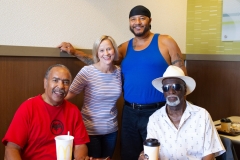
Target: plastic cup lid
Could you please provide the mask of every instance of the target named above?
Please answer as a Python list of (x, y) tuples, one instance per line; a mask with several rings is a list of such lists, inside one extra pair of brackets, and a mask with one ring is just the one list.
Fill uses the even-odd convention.
[(227, 118), (223, 118), (222, 117), (221, 122), (226, 122), (227, 123), (231, 122), (231, 120)]
[(145, 140), (143, 144), (146, 146), (153, 146), (151, 147), (159, 146), (160, 145), (160, 141), (159, 143), (157, 139), (150, 138), (150, 139)]

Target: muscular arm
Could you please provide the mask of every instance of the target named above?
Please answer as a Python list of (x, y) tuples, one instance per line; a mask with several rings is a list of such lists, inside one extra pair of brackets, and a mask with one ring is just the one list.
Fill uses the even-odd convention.
[(21, 160), (21, 158), (20, 153), (21, 155), (21, 150), (20, 146), (17, 145), (17, 144), (10, 142), (9, 141), (5, 147), (5, 155), (4, 160)]
[(122, 61), (126, 54), (128, 43), (129, 42), (126, 42), (118, 46), (118, 48), (119, 60), (118, 61), (114, 61), (115, 66), (116, 65), (120, 65)]
[(203, 156), (203, 160), (213, 160), (214, 158), (214, 154), (210, 154), (204, 157)]
[(93, 64), (94, 63), (93, 58), (91, 54), (88, 54), (78, 50), (76, 50), (74, 56), (76, 57), (83, 62), (88, 65)]
[(89, 65), (94, 63), (93, 60), (93, 58), (91, 54), (88, 54), (81, 51), (75, 49), (71, 44), (66, 42), (62, 42), (61, 44), (57, 46), (60, 50), (66, 52), (70, 55), (72, 55), (76, 57), (80, 60), (86, 64), (88, 64)]
[(179, 47), (175, 41), (171, 36), (165, 35), (161, 35), (159, 39), (159, 43), (160, 49), (165, 59), (172, 65), (178, 66), (179, 67), (184, 71), (185, 75), (187, 75), (187, 71), (185, 66), (183, 56)]
[(88, 159), (88, 155), (87, 157), (88, 153), (88, 150), (86, 145), (84, 144), (80, 145), (75, 145), (74, 150), (74, 156), (75, 160), (83, 160)]

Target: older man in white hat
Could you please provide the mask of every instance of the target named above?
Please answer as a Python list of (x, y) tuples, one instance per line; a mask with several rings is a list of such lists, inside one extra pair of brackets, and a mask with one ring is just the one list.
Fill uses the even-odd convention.
[[(160, 143), (159, 158), (162, 160), (178, 160), (211, 160), (215, 157), (225, 152), (225, 150), (210, 116), (208, 112), (205, 109), (192, 104), (185, 100), (186, 95), (190, 94), (195, 88), (196, 84), (194, 79), (188, 76), (185, 76), (183, 71), (178, 67), (170, 65), (167, 69), (163, 75), (163, 77), (157, 78), (152, 81), (153, 86), (158, 90), (163, 93), (166, 99), (166, 105), (154, 113), (150, 116), (147, 128), (147, 138), (152, 138), (157, 139)], [(139, 159), (144, 159), (144, 154), (140, 154)]]

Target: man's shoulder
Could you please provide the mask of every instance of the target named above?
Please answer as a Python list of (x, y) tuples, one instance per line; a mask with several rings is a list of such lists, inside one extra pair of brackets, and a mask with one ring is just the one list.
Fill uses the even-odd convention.
[(205, 109), (192, 103), (188, 101), (187, 100), (187, 105), (190, 110), (195, 111), (207, 111)]
[(193, 104), (189, 102), (187, 104), (187, 110), (190, 112), (195, 113), (195, 115), (201, 114), (202, 116), (202, 114), (205, 115), (209, 115), (209, 112), (204, 108)]
[(28, 115), (26, 114), (36, 112), (39, 110), (36, 108), (40, 108), (37, 106), (40, 106), (41, 102), (41, 98), (40, 96), (42, 95), (37, 95), (39, 96), (31, 97), (29, 98), (20, 104), (17, 110), (17, 113), (21, 115), (21, 114)]
[(123, 50), (126, 49), (130, 40), (125, 42), (124, 42), (119, 45), (118, 48), (119, 50)]
[(170, 41), (173, 41), (173, 39), (170, 35), (164, 34), (160, 34), (158, 38), (158, 41), (164, 43), (166, 43)]
[(115, 64), (120, 64), (122, 60), (125, 56), (127, 51), (129, 41), (127, 41), (123, 43), (118, 46), (119, 60), (120, 61)]
[(193, 103), (188, 101), (186, 101), (188, 106), (190, 106), (194, 109), (201, 110), (205, 110), (206, 111), (206, 109), (204, 109), (204, 108)]
[(38, 96), (31, 97), (24, 101), (24, 103), (23, 101), (21, 105), (33, 104), (33, 102), (38, 101), (38, 103), (41, 99), (40, 98), (41, 95), (36, 95)]

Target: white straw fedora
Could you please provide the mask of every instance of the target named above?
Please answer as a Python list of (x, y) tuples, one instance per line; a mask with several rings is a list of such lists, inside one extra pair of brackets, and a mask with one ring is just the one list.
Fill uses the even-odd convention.
[(194, 79), (188, 76), (185, 76), (185, 75), (182, 69), (176, 66), (170, 65), (166, 70), (163, 75), (163, 77), (161, 77), (157, 78), (152, 81), (152, 85), (158, 90), (161, 92), (163, 92), (162, 88), (163, 84), (162, 86), (162, 80), (166, 78), (179, 78), (183, 80), (186, 84), (187, 89), (186, 94), (187, 95), (191, 93), (195, 88), (196, 87), (196, 83)]

